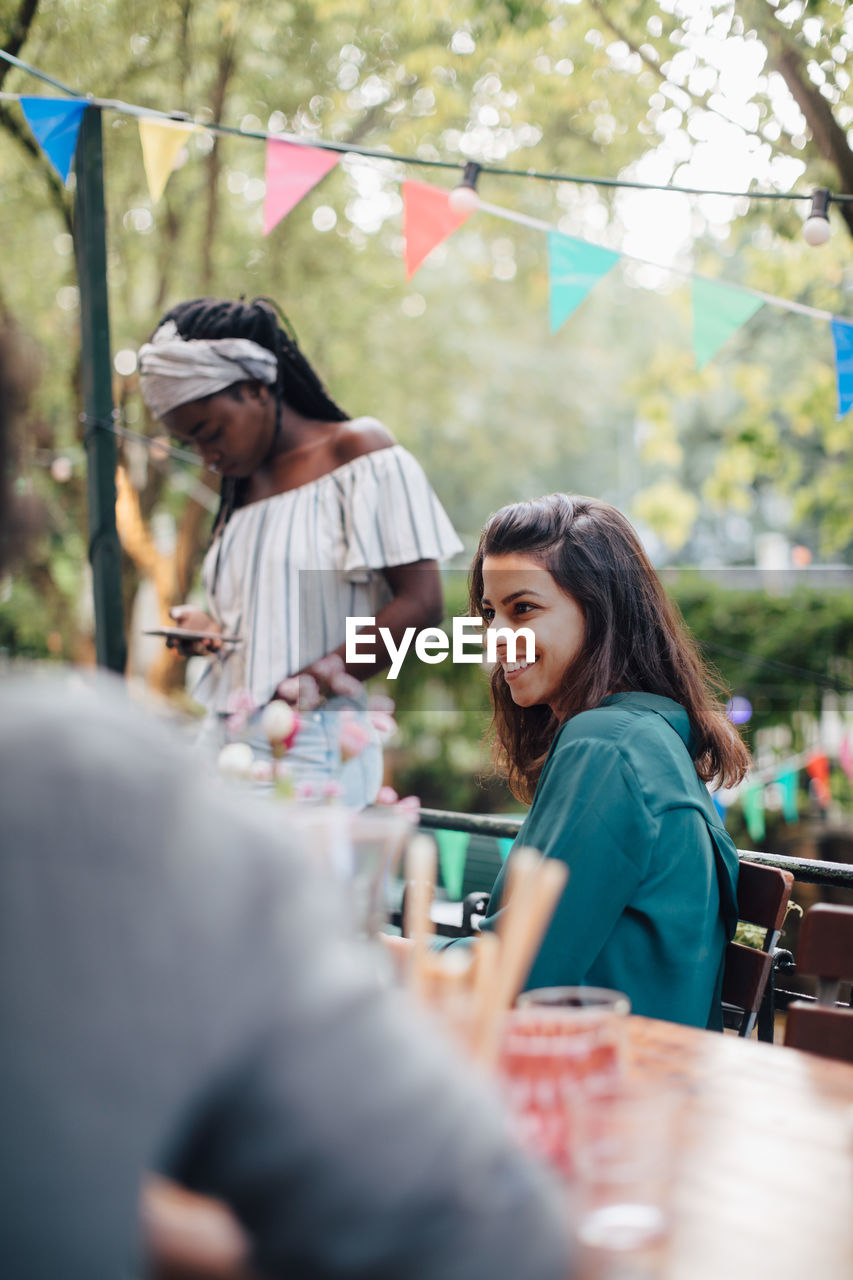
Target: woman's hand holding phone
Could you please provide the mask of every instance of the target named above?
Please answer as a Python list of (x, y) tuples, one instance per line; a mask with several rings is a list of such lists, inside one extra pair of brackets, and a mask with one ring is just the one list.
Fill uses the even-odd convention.
[[(172, 608), (169, 612), (177, 627), (196, 632), (201, 631), (213, 633), (221, 632), (219, 625), (204, 611), (188, 605), (180, 605)], [(171, 636), (167, 637), (166, 643), (168, 648), (177, 649), (182, 656), (194, 656), (217, 652), (222, 648), (222, 641), (216, 633), (204, 638)]]

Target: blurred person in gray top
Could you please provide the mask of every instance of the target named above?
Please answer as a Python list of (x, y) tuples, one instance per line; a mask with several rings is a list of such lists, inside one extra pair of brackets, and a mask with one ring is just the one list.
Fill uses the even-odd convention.
[[(247, 812), (203, 781), (165, 727), (128, 702), (120, 680), (64, 675), (0, 680), (0, 1125), (0, 1275), (15, 1280), (111, 1280), (140, 1273), (139, 1191), (150, 1169), (227, 1203), (249, 1235), (252, 1266), (265, 1276), (567, 1280), (571, 1257), (561, 1197), (543, 1170), (518, 1151), (487, 1085), (436, 1039), (401, 994), (382, 988), (325, 882), (319, 884), (287, 842), (282, 812)], [(9, 363), (8, 334), (0, 337), (0, 438)]]

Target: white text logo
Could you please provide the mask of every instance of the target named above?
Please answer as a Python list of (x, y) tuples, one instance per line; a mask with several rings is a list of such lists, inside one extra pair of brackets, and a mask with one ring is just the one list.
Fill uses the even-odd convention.
[[(422, 662), (432, 665), (444, 661), (449, 653), (454, 663), (494, 663), (498, 661), (498, 644), (501, 639), (506, 647), (505, 662), (516, 663), (519, 640), (524, 640), (525, 663), (535, 662), (535, 636), (530, 628), (500, 628), (487, 630), (484, 654), (480, 631), (484, 621), (479, 617), (459, 616), (452, 619), (451, 637), (440, 627), (430, 627), (417, 631), (415, 627), (406, 628), (398, 645), (388, 627), (378, 627), (378, 634), (391, 658), (389, 678), (396, 679), (414, 639), (414, 655)], [(376, 633), (367, 634), (359, 629), (375, 627), (375, 617), (355, 616), (346, 618), (345, 645), (345, 660), (347, 664), (371, 663), (376, 661)]]

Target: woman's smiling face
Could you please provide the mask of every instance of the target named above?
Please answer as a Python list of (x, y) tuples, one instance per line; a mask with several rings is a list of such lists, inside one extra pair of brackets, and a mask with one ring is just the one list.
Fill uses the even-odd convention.
[(506, 637), (497, 636), (497, 655), (513, 700), (518, 706), (548, 705), (558, 715), (563, 676), (581, 650), (585, 632), (584, 615), (573, 597), (564, 592), (547, 569), (532, 556), (513, 553), (485, 556), (483, 563), (483, 590), (482, 613), (490, 631), (530, 629), (535, 637), (535, 661), (526, 664), (524, 637), (518, 642), (515, 663), (508, 662)]

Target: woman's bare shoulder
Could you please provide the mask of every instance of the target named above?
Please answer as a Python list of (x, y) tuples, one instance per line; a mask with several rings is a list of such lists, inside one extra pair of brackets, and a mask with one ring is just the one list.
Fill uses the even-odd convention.
[(389, 430), (376, 418), (363, 417), (343, 422), (335, 438), (335, 448), (336, 462), (341, 465), (365, 454), (393, 447), (398, 443)]

